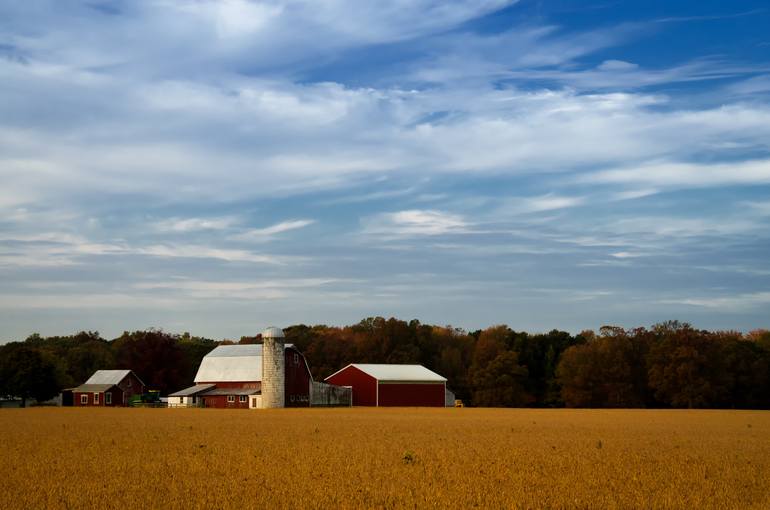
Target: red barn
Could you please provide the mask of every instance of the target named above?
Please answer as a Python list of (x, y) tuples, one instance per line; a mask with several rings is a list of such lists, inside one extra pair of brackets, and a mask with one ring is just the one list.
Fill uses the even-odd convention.
[[(261, 407), (262, 373), (262, 344), (219, 345), (204, 357), (194, 379), (195, 385), (169, 395), (169, 407), (201, 407), (254, 409)], [(310, 394), (312, 377), (304, 355), (291, 344), (286, 344), (284, 348), (285, 390), (285, 407), (308, 407), (310, 403)]]
[(351, 364), (326, 378), (325, 381), (335, 385), (352, 387), (352, 401), (354, 406), (402, 406), (445, 407), (446, 379), (421, 365), (377, 364)]
[(134, 395), (140, 395), (144, 393), (144, 383), (130, 370), (98, 370), (82, 385), (71, 390), (73, 396), (72, 405), (77, 406), (127, 406)]

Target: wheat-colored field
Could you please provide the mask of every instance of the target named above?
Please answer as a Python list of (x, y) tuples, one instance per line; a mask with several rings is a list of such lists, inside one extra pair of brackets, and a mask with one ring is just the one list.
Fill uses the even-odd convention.
[(712, 411), (451, 409), (335, 409), (273, 410), (37, 408), (0, 411), (0, 478), (3, 484), (3, 507), (30, 509), (57, 508), (447, 508), (770, 508), (770, 412)]

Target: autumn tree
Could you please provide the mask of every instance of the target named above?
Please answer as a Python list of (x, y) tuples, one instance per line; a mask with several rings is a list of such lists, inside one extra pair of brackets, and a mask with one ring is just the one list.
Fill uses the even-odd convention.
[(532, 397), (525, 391), (525, 384), (528, 374), (527, 368), (519, 364), (517, 353), (510, 351), (500, 352), (491, 362), (482, 367), (478, 368), (472, 373), (473, 405), (478, 406), (501, 407), (518, 407), (529, 405), (532, 401)]
[(729, 389), (722, 378), (724, 366), (721, 359), (722, 349), (718, 342), (707, 332), (698, 331), (685, 323), (670, 322), (654, 326), (653, 331), (657, 337), (655, 345), (651, 348), (648, 360), (648, 373), (650, 386), (659, 401), (673, 407), (699, 408), (716, 406), (727, 400)]
[(604, 327), (601, 331), (601, 336), (593, 338), (587, 343), (570, 347), (563, 354), (557, 372), (563, 398), (567, 407), (640, 407), (644, 404), (643, 390), (635, 382), (633, 366), (645, 360), (635, 359), (633, 345), (626, 331), (621, 328)]

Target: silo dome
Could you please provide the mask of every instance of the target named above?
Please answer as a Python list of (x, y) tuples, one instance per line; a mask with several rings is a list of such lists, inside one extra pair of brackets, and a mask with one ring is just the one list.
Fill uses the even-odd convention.
[(275, 327), (267, 327), (262, 333), (262, 338), (284, 338), (284, 333), (282, 329)]

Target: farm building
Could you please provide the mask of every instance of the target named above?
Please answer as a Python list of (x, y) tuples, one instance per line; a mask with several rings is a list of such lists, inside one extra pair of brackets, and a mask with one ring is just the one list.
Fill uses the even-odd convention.
[(263, 344), (229, 345), (220, 345), (204, 357), (194, 379), (195, 385), (169, 395), (168, 407), (257, 408), (288, 407), (310, 407), (313, 394), (320, 405), (349, 405), (350, 389), (333, 390), (327, 384), (314, 382), (304, 355), (291, 344), (283, 344), (284, 333), (278, 328), (269, 328), (262, 333)]
[[(144, 394), (145, 384), (130, 370), (98, 370), (82, 385), (62, 393), (63, 405), (86, 406), (127, 406), (132, 396)], [(70, 404), (69, 398), (70, 392), (72, 400)]]
[(421, 365), (375, 364), (351, 364), (324, 379), (328, 383), (344, 386), (351, 386), (353, 391), (353, 406), (418, 406), (443, 407), (449, 399), (447, 394), (446, 379)]

